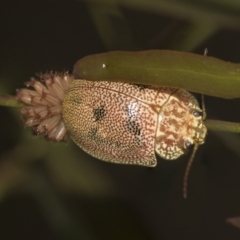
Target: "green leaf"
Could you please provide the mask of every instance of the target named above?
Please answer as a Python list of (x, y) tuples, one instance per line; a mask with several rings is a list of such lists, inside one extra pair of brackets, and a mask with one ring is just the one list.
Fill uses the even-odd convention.
[(132, 52), (117, 51), (91, 55), (80, 59), (75, 65), (73, 71), (75, 78), (79, 79), (116, 81), (161, 86), (167, 86), (184, 89), (195, 92), (218, 97), (227, 98), (236, 98), (240, 97), (240, 64), (236, 64), (224, 61), (216, 58), (190, 53), (165, 50), (148, 50), (150, 51)]

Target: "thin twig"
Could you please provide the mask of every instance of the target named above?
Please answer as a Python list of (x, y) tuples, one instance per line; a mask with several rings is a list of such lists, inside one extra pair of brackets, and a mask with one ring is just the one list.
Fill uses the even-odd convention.
[(223, 121), (207, 119), (204, 122), (208, 130), (219, 131), (227, 132), (240, 133), (240, 123), (232, 122)]
[(12, 107), (16, 107), (19, 108), (24, 106), (23, 104), (19, 102), (15, 96), (8, 95), (4, 94), (0, 94), (0, 106)]

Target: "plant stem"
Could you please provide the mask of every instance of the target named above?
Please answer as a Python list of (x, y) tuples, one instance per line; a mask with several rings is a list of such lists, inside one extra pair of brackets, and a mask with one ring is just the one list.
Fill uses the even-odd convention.
[[(231, 122), (215, 120), (210, 119), (206, 119), (204, 122), (208, 130), (218, 131), (231, 132), (236, 133), (240, 133), (240, 123)], [(20, 103), (15, 96), (8, 95), (4, 94), (0, 94), (0, 106), (13, 107), (19, 108), (24, 106), (24, 104)]]
[(215, 131), (222, 131), (227, 132), (240, 133), (240, 123), (231, 122), (215, 120), (207, 119), (204, 122), (205, 126), (206, 124), (207, 129)]
[(15, 96), (8, 95), (4, 94), (0, 94), (0, 106), (13, 107), (17, 107), (17, 108), (25, 106), (23, 105), (25, 104), (20, 103)]

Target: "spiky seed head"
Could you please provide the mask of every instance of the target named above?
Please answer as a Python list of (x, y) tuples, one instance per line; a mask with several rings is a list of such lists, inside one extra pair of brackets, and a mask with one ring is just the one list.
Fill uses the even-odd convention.
[(67, 138), (67, 130), (63, 121), (62, 116), (62, 103), (65, 93), (73, 79), (73, 77), (67, 72), (62, 73), (52, 72), (47, 73), (39, 75), (39, 81), (34, 78), (24, 84), (29, 88), (27, 89), (21, 89), (17, 90), (17, 99), (28, 106), (22, 108), (20, 111), (24, 122), (27, 127), (32, 127), (33, 133), (36, 135), (45, 134), (45, 139), (56, 142), (65, 141)]

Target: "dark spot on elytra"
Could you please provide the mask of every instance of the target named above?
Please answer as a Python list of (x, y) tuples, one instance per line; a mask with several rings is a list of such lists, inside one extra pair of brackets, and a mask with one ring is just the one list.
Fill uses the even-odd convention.
[(126, 126), (129, 132), (134, 135), (137, 136), (139, 136), (141, 134), (141, 130), (138, 123), (136, 121), (132, 120), (129, 119), (126, 123)]
[(91, 128), (88, 132), (88, 137), (93, 140), (96, 138), (97, 131), (98, 131), (97, 127), (93, 127), (95, 128)]
[(144, 90), (150, 87), (148, 86), (150, 85), (138, 84), (132, 84), (132, 85), (137, 87), (140, 91), (143, 90)]
[(93, 110), (93, 116), (95, 120), (95, 121), (99, 121), (99, 120), (103, 119), (106, 114), (106, 112), (103, 105), (102, 105), (94, 109)]

